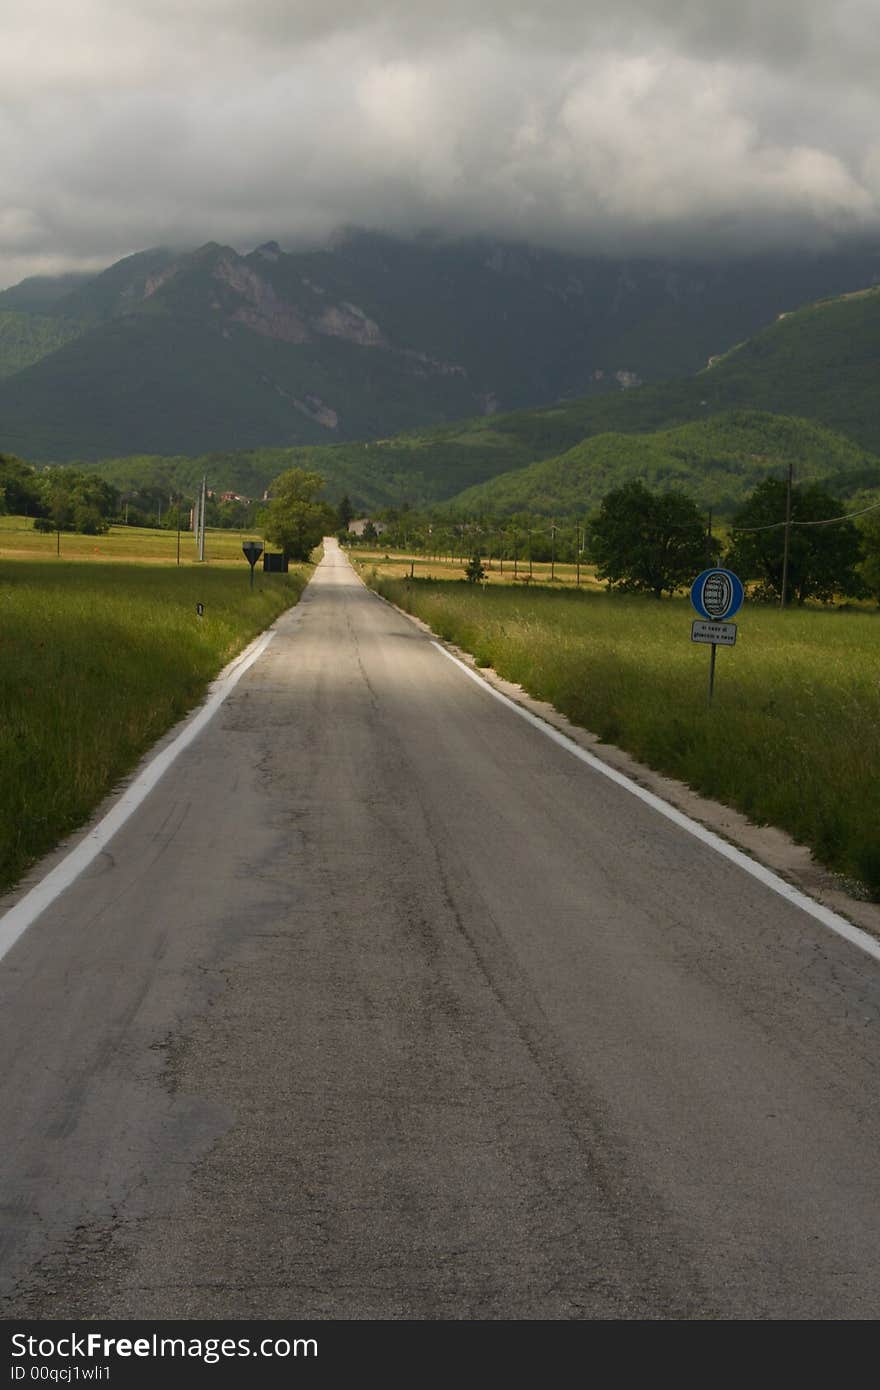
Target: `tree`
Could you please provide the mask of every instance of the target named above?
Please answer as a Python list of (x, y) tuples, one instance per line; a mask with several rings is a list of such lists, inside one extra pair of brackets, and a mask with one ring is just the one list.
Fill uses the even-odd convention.
[(641, 481), (633, 481), (612, 491), (603, 498), (599, 511), (589, 522), (590, 550), (600, 578), (608, 579), (610, 585), (625, 590), (649, 592), (659, 599), (664, 591), (670, 592), (692, 581), (700, 571), (718, 555), (718, 544), (708, 538), (702, 514), (693, 500), (681, 492), (668, 491), (661, 495), (652, 494)]
[(486, 572), (481, 559), (479, 552), (475, 552), (465, 568), (465, 574), (466, 580), (470, 583), (476, 583), (484, 579)]
[(862, 519), (860, 527), (864, 556), (859, 568), (859, 573), (868, 593), (880, 602), (880, 508), (870, 513)]
[[(55, 531), (57, 551), (60, 555), (60, 540), (62, 531), (72, 529), (73, 521), (73, 488), (71, 470), (53, 469), (43, 480), (42, 490), (48, 525)], [(39, 520), (34, 525), (39, 529), (44, 529)]]
[(0, 514), (28, 515), (37, 516), (41, 515), (45, 509), (40, 493), (36, 472), (32, 467), (14, 456), (0, 453)]
[(271, 501), (264, 518), (264, 528), (266, 539), (281, 548), (287, 558), (297, 561), (305, 561), (324, 536), (336, 529), (337, 516), (334, 509), (318, 498), (325, 481), (319, 474), (295, 468), (279, 476), (270, 488)]
[(118, 508), (118, 494), (110, 484), (93, 474), (84, 473), (72, 468), (53, 467), (40, 476), (40, 485), (44, 509), (57, 533), (70, 530), (92, 535), (103, 534), (107, 531)]
[[(836, 594), (857, 596), (865, 591), (856, 567), (861, 555), (859, 533), (851, 521), (831, 521), (846, 511), (843, 504), (818, 483), (793, 487), (786, 601), (803, 604), (809, 597), (831, 602)], [(784, 558), (787, 483), (770, 477), (758, 486), (734, 517), (728, 563), (744, 579), (758, 579), (764, 596), (777, 599), (781, 596)]]
[(348, 494), (345, 493), (338, 505), (336, 518), (338, 531), (347, 532), (349, 523), (354, 519), (354, 510)]

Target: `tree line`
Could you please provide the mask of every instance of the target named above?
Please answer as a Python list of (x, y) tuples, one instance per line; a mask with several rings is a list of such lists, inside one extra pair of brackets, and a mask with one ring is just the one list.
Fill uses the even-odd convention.
[[(0, 513), (32, 517), (38, 530), (69, 531), (92, 535), (103, 534), (115, 523), (166, 529), (189, 529), (194, 496), (154, 483), (135, 488), (120, 489), (91, 471), (69, 466), (54, 466), (39, 470), (13, 456), (0, 454)], [(244, 528), (255, 524), (263, 503), (240, 500), (222, 501), (210, 496), (207, 503), (207, 525), (220, 528)]]
[(641, 483), (630, 483), (607, 494), (589, 526), (590, 546), (598, 575), (614, 587), (653, 593), (656, 597), (688, 585), (702, 568), (721, 562), (752, 584), (751, 598), (802, 604), (811, 598), (830, 603), (836, 597), (880, 597), (880, 508), (866, 513), (862, 530), (846, 516), (844, 506), (818, 483), (792, 486), (770, 477), (759, 484), (732, 519), (729, 544), (723, 548), (693, 500), (680, 493), (651, 494)]
[[(32, 517), (37, 530), (99, 535), (107, 532), (114, 522), (126, 521), (130, 524), (189, 529), (192, 500), (154, 487), (126, 495), (94, 473), (70, 467), (50, 467), (40, 471), (13, 456), (0, 454), (0, 513)], [(339, 521), (338, 511), (321, 498), (325, 479), (316, 473), (294, 468), (279, 476), (271, 487), (268, 501), (251, 504), (208, 500), (207, 525), (260, 528), (271, 543), (277, 544), (290, 559), (305, 560), (324, 535), (337, 529)]]
[[(723, 547), (697, 503), (681, 489), (654, 493), (638, 480), (608, 491), (597, 510), (583, 521), (547, 522), (546, 518), (519, 514), (500, 522), (486, 517), (454, 522), (441, 515), (390, 509), (383, 514), (383, 542), (389, 547), (429, 555), (456, 555), (469, 562), (468, 578), (480, 576), (482, 558), (565, 563), (588, 560), (612, 589), (663, 596), (688, 585), (702, 568), (722, 562), (752, 584), (752, 597), (774, 601), (784, 602), (802, 604), (810, 598), (830, 603), (835, 597), (880, 597), (880, 507), (868, 507), (852, 520), (840, 500), (819, 483), (792, 485), (770, 477), (759, 484), (731, 519), (729, 543)], [(49, 468), (40, 473), (12, 456), (0, 455), (0, 512), (31, 515), (40, 529), (101, 534), (119, 516), (120, 493), (97, 475), (71, 468)], [(305, 561), (324, 535), (335, 532), (347, 543), (354, 541), (347, 529), (354, 511), (347, 495), (334, 507), (324, 499), (324, 478), (318, 473), (295, 467), (280, 475), (270, 487), (268, 501), (253, 515), (237, 515), (232, 525), (258, 525), (267, 539), (293, 560)], [(165, 514), (166, 526), (189, 521), (189, 500), (170, 498)], [(379, 538), (372, 522), (363, 540), (370, 545)]]
[(793, 484), (787, 528), (788, 484), (770, 477), (758, 485), (728, 523), (729, 539), (725, 545), (713, 531), (711, 519), (683, 490), (654, 493), (638, 480), (608, 491), (596, 512), (584, 519), (548, 523), (546, 517), (517, 514), (500, 521), (485, 516), (457, 522), (403, 510), (383, 512), (382, 544), (428, 555), (458, 557), (468, 564), (468, 577), (479, 577), (481, 560), (573, 563), (579, 558), (596, 566), (597, 575), (615, 590), (663, 595), (687, 587), (702, 569), (722, 562), (750, 583), (752, 598), (776, 602), (781, 599), (785, 569), (785, 603), (804, 604), (809, 598), (829, 603), (836, 597), (880, 597), (880, 507), (867, 508), (854, 520), (846, 517), (847, 507), (820, 483)]

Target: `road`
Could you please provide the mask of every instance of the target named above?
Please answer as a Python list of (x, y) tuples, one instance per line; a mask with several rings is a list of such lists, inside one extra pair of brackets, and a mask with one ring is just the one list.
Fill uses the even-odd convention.
[(211, 722), (92, 865), (0, 961), (2, 1164), (1, 1310), (4, 1316), (146, 1318), (876, 1318), (880, 1312), (879, 964), (547, 739), (466, 677), (414, 625), (365, 589), (332, 545), (300, 605)]

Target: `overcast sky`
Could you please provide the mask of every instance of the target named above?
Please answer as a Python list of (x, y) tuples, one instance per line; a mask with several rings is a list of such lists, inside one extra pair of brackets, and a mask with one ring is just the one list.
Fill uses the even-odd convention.
[(484, 0), (112, 0), (30, 0), (5, 9), (0, 46), (0, 286), (41, 271), (101, 267), (136, 249), (222, 240), (245, 250), (270, 237), (287, 247), (351, 224), (401, 232), (485, 233), (588, 250), (734, 251), (767, 245), (818, 244), (880, 226), (880, 0)]

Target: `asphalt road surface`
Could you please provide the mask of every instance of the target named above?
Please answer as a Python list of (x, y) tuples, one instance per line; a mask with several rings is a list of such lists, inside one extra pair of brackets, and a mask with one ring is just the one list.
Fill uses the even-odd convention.
[(303, 600), (213, 720), (84, 875), (23, 936), (0, 964), (2, 1167), (1, 1311), (6, 1318), (876, 1318), (880, 1313), (880, 1115), (878, 1111), (880, 966), (543, 736), (465, 677), (416, 627), (363, 588), (332, 545)]

